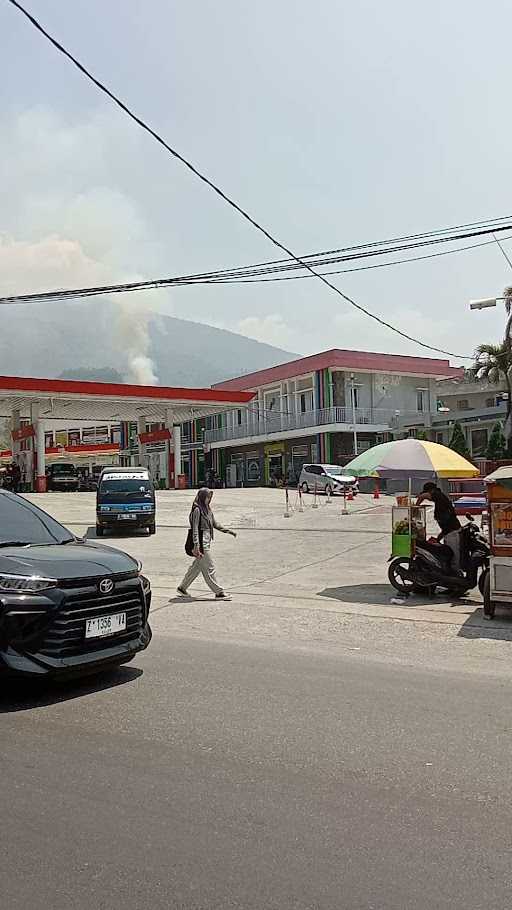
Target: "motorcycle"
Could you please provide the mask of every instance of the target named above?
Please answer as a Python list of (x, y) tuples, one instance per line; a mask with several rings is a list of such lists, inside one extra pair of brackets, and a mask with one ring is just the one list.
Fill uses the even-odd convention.
[(465, 515), (468, 523), (461, 528), (461, 564), (464, 572), (456, 572), (451, 566), (453, 555), (452, 550), (447, 545), (440, 543), (434, 538), (424, 541), (416, 541), (414, 557), (391, 557), (388, 573), (389, 582), (401, 595), (415, 593), (434, 597), (437, 587), (445, 589), (456, 596), (461, 596), (478, 585), (482, 596), (485, 575), (489, 565), (490, 549), (488, 540), (481, 532), (471, 515)]

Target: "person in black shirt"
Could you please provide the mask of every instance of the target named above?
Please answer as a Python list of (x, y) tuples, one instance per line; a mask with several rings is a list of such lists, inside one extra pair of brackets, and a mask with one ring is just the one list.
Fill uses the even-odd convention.
[(452, 566), (455, 571), (460, 571), (461, 549), (460, 531), (461, 527), (452, 502), (435, 483), (429, 482), (424, 485), (423, 490), (417, 501), (417, 505), (421, 505), (425, 501), (430, 501), (434, 503), (434, 517), (442, 532), (438, 536), (439, 541), (443, 540), (449, 546), (453, 553)]

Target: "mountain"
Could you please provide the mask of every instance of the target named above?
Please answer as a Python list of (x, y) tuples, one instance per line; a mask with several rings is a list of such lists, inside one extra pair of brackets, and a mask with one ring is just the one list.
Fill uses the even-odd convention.
[(152, 381), (146, 377), (154, 373), (162, 385), (207, 387), (216, 382), (294, 359), (296, 355), (228, 331), (202, 324), (149, 312), (134, 305), (123, 306), (111, 302), (95, 300), (85, 303), (26, 305), (2, 309), (0, 316), (0, 374), (18, 376), (86, 378), (109, 381), (109, 377), (121, 377), (123, 381)]

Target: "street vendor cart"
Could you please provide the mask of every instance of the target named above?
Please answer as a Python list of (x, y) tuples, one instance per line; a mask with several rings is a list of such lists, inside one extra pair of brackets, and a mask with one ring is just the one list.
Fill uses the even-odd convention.
[(413, 557), (417, 540), (424, 541), (426, 537), (426, 506), (413, 506), (411, 496), (403, 494), (397, 497), (397, 505), (392, 506), (392, 557)]
[(491, 553), (489, 569), (482, 578), (483, 612), (486, 619), (493, 619), (497, 605), (504, 605), (512, 607), (512, 465), (500, 468), (485, 478), (488, 504), (489, 536)]

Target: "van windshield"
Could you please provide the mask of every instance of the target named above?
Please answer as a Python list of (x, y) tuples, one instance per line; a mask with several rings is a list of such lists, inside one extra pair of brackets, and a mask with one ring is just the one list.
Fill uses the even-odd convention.
[(118, 494), (142, 494), (146, 496), (151, 495), (153, 488), (150, 481), (142, 479), (131, 479), (120, 477), (119, 480), (106, 480), (101, 483), (99, 492), (103, 495), (111, 493)]

